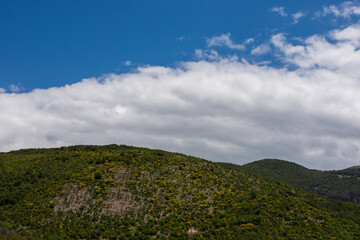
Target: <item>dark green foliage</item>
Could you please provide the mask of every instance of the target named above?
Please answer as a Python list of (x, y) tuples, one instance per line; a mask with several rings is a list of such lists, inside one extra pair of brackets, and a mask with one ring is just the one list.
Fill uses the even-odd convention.
[(97, 172), (96, 172), (94, 176), (94, 177), (96, 180), (100, 180), (102, 177), (101, 173)]
[(224, 166), (254, 173), (277, 180), (296, 187), (299, 187), (311, 192), (330, 199), (347, 201), (360, 204), (360, 167), (354, 167), (337, 171), (323, 171), (308, 169), (300, 165), (287, 161), (275, 159), (264, 159), (240, 166), (238, 165), (227, 163), (220, 163)]
[(107, 146), (74, 146), (55, 149), (41, 149), (23, 150), (0, 154), (1, 179), (0, 186), (0, 227), (6, 227), (15, 236), (20, 238), (18, 234), (30, 239), (188, 239), (354, 239), (359, 239), (360, 227), (360, 209), (354, 204), (330, 201), (272, 180), (241, 171), (230, 169), (208, 161), (176, 153), (125, 146), (109, 145)]

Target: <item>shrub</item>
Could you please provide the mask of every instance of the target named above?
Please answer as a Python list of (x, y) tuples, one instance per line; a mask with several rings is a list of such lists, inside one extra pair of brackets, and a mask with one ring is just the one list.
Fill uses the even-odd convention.
[(97, 172), (96, 172), (94, 176), (94, 177), (96, 180), (100, 180), (102, 177), (101, 173)]

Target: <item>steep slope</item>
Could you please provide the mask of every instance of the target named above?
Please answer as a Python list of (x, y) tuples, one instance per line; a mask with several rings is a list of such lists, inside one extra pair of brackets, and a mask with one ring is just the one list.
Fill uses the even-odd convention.
[(331, 199), (360, 203), (360, 167), (354, 167), (342, 170), (334, 171), (323, 171), (308, 169), (298, 164), (287, 161), (275, 159), (264, 159), (240, 166), (240, 165), (225, 163), (221, 163), (225, 166), (250, 172), (274, 179), (293, 186), (302, 188), (306, 190), (324, 197)]
[(177, 153), (124, 146), (111, 145), (107, 146), (77, 146), (55, 149), (42, 149), (24, 150), (0, 154), (1, 181), (0, 188), (0, 224), (29, 239), (97, 239), (101, 238), (118, 239), (148, 239), (152, 238), (165, 239), (283, 239), (356, 239), (360, 239), (360, 209), (354, 204), (330, 201), (272, 180), (241, 171), (227, 168), (211, 162)]
[(355, 203), (360, 204), (360, 170), (359, 166), (356, 166), (342, 170), (325, 172), (327, 176), (324, 181), (320, 183), (320, 187), (322, 188), (322, 192), (325, 192), (324, 196), (326, 196), (333, 199), (337, 199), (345, 201), (350, 201)]

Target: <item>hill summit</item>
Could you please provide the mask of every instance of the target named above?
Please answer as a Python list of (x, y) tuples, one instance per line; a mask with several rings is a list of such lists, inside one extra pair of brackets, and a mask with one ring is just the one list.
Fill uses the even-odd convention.
[(28, 239), (183, 239), (252, 239), (360, 239), (360, 210), (355, 204), (330, 201), (281, 183), (246, 172), (228, 168), (219, 164), (177, 153), (119, 145), (107, 146), (75, 146), (51, 149), (29, 149), (0, 154), (0, 227), (7, 231), (0, 232), (0, 239), (14, 239), (24, 237)]
[(277, 180), (289, 185), (302, 188), (306, 190), (326, 198), (351, 202), (360, 204), (360, 167), (356, 166), (342, 170), (324, 171), (310, 169), (295, 163), (283, 160), (275, 159), (263, 159), (243, 165), (239, 165), (226, 163), (221, 163), (225, 166), (254, 173)]

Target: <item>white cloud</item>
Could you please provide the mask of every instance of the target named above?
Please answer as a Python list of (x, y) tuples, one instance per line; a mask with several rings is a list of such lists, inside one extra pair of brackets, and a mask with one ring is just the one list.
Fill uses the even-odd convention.
[(212, 49), (208, 50), (196, 49), (195, 52), (195, 58), (198, 60), (202, 60), (217, 61), (221, 60), (221, 57), (218, 52)]
[(118, 75), (112, 74), (99, 78), (85, 79), (76, 84), (18, 94), (0, 93), (0, 151), (31, 147), (51, 147), (78, 144), (104, 144), (115, 143), (158, 148), (190, 154), (217, 161), (227, 161), (241, 164), (258, 159), (270, 157), (292, 160), (309, 167), (323, 169), (343, 168), (360, 164), (360, 88), (359, 75), (360, 56), (359, 47), (360, 26), (352, 25), (342, 29), (335, 29), (325, 36), (314, 35), (297, 44), (291, 43), (284, 34), (273, 35), (270, 42), (285, 64), (292, 64), (296, 68), (277, 68), (230, 59), (221, 56), (214, 50), (197, 50), (196, 53), (201, 60), (197, 62), (184, 62), (177, 68), (154, 66), (139, 68), (138, 72)]
[(262, 55), (267, 53), (271, 51), (271, 47), (267, 44), (262, 44), (258, 46), (251, 51), (251, 54), (254, 55)]
[(207, 46), (210, 47), (226, 47), (232, 49), (241, 50), (245, 50), (245, 48), (244, 44), (234, 44), (230, 38), (231, 33), (226, 33), (228, 34), (222, 34), (218, 36), (215, 36), (211, 38), (207, 39)]
[(302, 68), (318, 68), (331, 69), (353, 77), (360, 76), (360, 70), (358, 67), (360, 64), (360, 55), (358, 49), (360, 46), (360, 25), (353, 25), (341, 30), (335, 30), (329, 33), (327, 38), (326, 36), (314, 35), (305, 39), (304, 45), (294, 45), (287, 42), (286, 37), (282, 34), (278, 34), (272, 37), (271, 42), (277, 49), (281, 51), (283, 59), (286, 63), (290, 63)]
[(0, 88), (0, 94), (3, 93), (7, 92), (6, 91), (6, 89), (2, 88)]
[(287, 13), (285, 11), (285, 7), (275, 7), (271, 8), (272, 13), (273, 12), (276, 12), (277, 13), (283, 17), (287, 16)]
[(331, 32), (330, 35), (333, 39), (340, 41), (343, 41), (348, 42), (352, 44), (356, 47), (360, 46), (360, 25), (358, 24), (354, 24), (356, 25), (349, 26), (344, 29), (337, 29)]
[(322, 15), (333, 15), (337, 17), (348, 18), (349, 18), (353, 15), (360, 15), (360, 4), (357, 2), (346, 1), (342, 3), (336, 6), (337, 5), (332, 5), (324, 7), (323, 10)]
[(299, 21), (299, 19), (305, 16), (303, 12), (296, 12), (298, 13), (292, 14), (293, 22), (293, 24), (297, 24)]
[(130, 66), (134, 64), (129, 60), (125, 61), (124, 64), (126, 66)]
[(22, 89), (19, 87), (13, 84), (10, 84), (9, 86), (9, 90), (12, 92), (16, 93), (21, 91)]
[(250, 39), (246, 39), (244, 42), (245, 45), (250, 44), (254, 42), (254, 39), (252, 38), (248, 38)]

